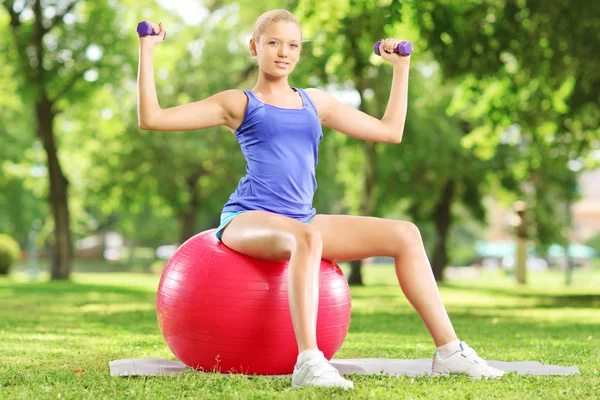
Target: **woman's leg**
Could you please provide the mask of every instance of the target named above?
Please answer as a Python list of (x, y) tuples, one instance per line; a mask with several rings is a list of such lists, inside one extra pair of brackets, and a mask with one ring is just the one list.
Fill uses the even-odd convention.
[(326, 215), (318, 214), (310, 223), (320, 233), (323, 245), (322, 258), (337, 262), (368, 258), (374, 256), (388, 256), (394, 258), (397, 277), (404, 294), (420, 316), (438, 347), (458, 339), (442, 302), (418, 228), (409, 222), (383, 219), (379, 218), (336, 215)]
[(221, 240), (229, 248), (255, 258), (273, 261), (289, 261), (288, 292), (291, 316), (300, 354), (306, 349), (317, 349), (316, 334), (316, 325), (318, 308), (319, 280), (319, 274), (322, 246), (320, 234), (311, 226), (281, 215), (260, 211), (249, 211), (236, 216), (223, 231)]
[(417, 227), (413, 223), (369, 217), (318, 215), (310, 222), (321, 234), (323, 246), (322, 257), (334, 261), (346, 261), (374, 256), (389, 256), (394, 258), (396, 272), (401, 288), (424, 322), (438, 348), (432, 364), (432, 377), (452, 374), (465, 374), (474, 379), (501, 377), (505, 372), (491, 367), (471, 348), (463, 342), (458, 342), (455, 332), (444, 307)]
[(288, 261), (288, 295), (293, 326), (298, 345), (299, 354), (292, 377), (292, 387), (316, 386), (325, 387), (353, 388), (353, 383), (343, 378), (317, 348), (316, 329), (319, 295), (319, 274), (322, 255), (322, 244), (319, 232), (311, 226), (280, 215), (259, 211), (249, 211), (236, 216), (223, 231), (221, 239), (225, 245), (239, 252), (256, 258), (273, 261)]

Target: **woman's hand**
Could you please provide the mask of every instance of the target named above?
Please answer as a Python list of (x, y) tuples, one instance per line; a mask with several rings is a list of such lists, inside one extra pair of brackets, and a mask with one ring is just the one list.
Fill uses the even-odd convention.
[(165, 37), (165, 31), (163, 27), (162, 23), (157, 24), (147, 21), (153, 29), (153, 34), (145, 36), (138, 36), (140, 45), (149, 45), (153, 47), (160, 43), (160, 42), (164, 41)]
[(394, 49), (401, 43), (401, 40), (397, 40), (392, 38), (388, 38), (386, 39), (382, 39), (379, 48), (380, 53), (381, 57), (390, 62), (395, 66), (409, 66), (410, 62), (410, 55), (402, 55), (398, 53), (394, 53)]

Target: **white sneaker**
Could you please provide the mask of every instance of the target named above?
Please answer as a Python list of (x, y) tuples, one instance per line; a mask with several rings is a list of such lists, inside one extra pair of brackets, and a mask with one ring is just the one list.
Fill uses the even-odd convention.
[(492, 378), (497, 378), (503, 376), (504, 372), (495, 368), (490, 367), (486, 361), (479, 357), (475, 351), (464, 342), (461, 341), (460, 344), (462, 351), (459, 351), (446, 358), (442, 358), (436, 353), (433, 360), (432, 369), (432, 376), (447, 376), (451, 374), (467, 374), (471, 379)]
[(336, 368), (334, 368), (324, 356), (306, 360), (299, 368), (296, 364), (292, 377), (292, 388), (299, 388), (308, 386), (325, 387), (337, 387), (342, 388), (345, 390), (352, 389), (354, 386), (352, 382), (342, 377)]

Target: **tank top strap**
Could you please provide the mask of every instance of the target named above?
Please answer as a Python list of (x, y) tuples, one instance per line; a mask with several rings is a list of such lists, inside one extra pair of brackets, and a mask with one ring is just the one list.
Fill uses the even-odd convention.
[(252, 91), (250, 90), (244, 90), (248, 99), (247, 111), (246, 112), (247, 114), (251, 111), (258, 107), (258, 106), (262, 104), (256, 97)]
[(293, 89), (297, 90), (300, 94), (305, 104), (310, 105), (310, 106), (318, 117), (318, 112), (316, 107), (310, 97), (305, 91), (304, 89), (293, 87)]

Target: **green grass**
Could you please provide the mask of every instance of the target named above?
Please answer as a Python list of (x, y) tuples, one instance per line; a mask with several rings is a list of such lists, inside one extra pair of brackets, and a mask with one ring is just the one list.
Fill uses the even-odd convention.
[[(209, 399), (338, 398), (380, 399), (395, 398), (500, 398), (505, 399), (600, 398), (600, 273), (576, 271), (573, 286), (564, 288), (562, 273), (530, 274), (530, 285), (518, 288), (511, 278), (499, 273), (486, 272), (477, 280), (451, 281), (439, 288), (459, 336), (468, 342), (485, 358), (509, 361), (530, 360), (565, 366), (578, 365), (582, 375), (567, 377), (543, 377), (508, 375), (497, 381), (472, 381), (462, 375), (444, 379), (374, 376), (354, 376), (355, 390), (348, 392), (331, 389), (291, 390), (291, 379), (187, 373), (179, 376), (145, 377), (110, 377), (107, 362), (114, 359), (143, 357), (173, 358), (158, 329), (155, 313), (155, 294), (158, 276), (138, 274), (74, 274), (72, 282), (29, 281), (27, 275), (18, 273), (8, 278), (0, 278), (0, 399), (68, 399), (75, 398), (136, 399), (205, 398)], [(353, 310), (350, 330), (338, 358), (368, 357), (413, 358), (431, 357), (433, 345), (425, 328), (400, 291), (391, 267), (365, 267), (366, 286), (352, 288)]]

